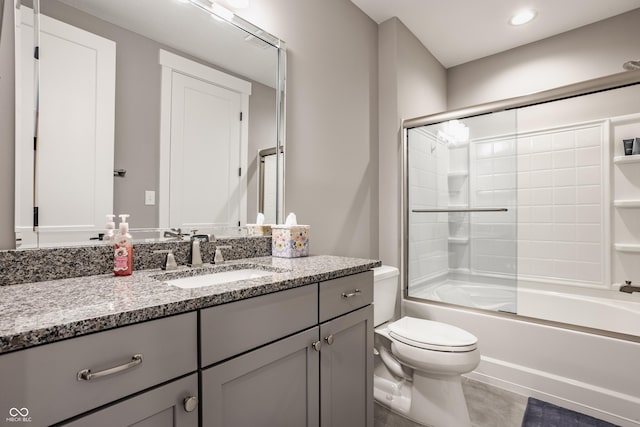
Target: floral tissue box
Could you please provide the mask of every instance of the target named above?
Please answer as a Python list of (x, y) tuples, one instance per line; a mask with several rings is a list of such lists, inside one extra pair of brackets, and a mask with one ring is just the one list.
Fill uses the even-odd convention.
[(272, 256), (276, 257), (289, 258), (303, 257), (309, 255), (309, 241), (310, 225), (272, 225)]

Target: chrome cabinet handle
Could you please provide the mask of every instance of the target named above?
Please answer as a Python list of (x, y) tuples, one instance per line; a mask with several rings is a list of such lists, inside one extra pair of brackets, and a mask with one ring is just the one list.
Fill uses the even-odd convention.
[(330, 335), (324, 338), (325, 342), (329, 345), (332, 345), (334, 341), (334, 339), (333, 335)]
[(348, 293), (343, 293), (341, 294), (342, 298), (349, 298), (360, 295), (361, 294), (361, 290), (360, 289), (356, 289), (352, 292)]
[(320, 351), (321, 347), (321, 341), (317, 341), (313, 343), (312, 342), (312, 346), (314, 350), (319, 351)]
[(199, 401), (197, 396), (187, 396), (183, 401), (184, 408), (186, 412), (192, 412), (197, 408)]
[(136, 366), (141, 364), (143, 360), (143, 354), (135, 354), (130, 362), (117, 366), (93, 373), (90, 369), (86, 369), (82, 370), (77, 373), (77, 381), (90, 381), (94, 379), (97, 379), (111, 375), (130, 369)]

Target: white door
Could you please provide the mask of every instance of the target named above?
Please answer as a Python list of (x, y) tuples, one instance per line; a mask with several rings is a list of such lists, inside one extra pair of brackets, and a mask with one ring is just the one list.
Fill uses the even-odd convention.
[[(104, 228), (105, 214), (112, 213), (113, 205), (114, 108), (115, 104), (115, 57), (116, 47), (114, 42), (48, 17), (41, 14), (40, 68), (40, 114), (37, 175), (40, 243), (65, 242), (73, 235), (72, 241), (91, 237)], [(33, 115), (28, 113), (33, 110), (34, 99), (33, 84), (33, 15), (31, 9), (21, 7), (21, 28), (19, 33), (21, 54), (20, 69), (21, 110), (19, 137), (16, 141), (16, 231), (20, 233), (24, 245), (31, 246), (36, 238), (33, 229)]]
[[(168, 101), (168, 111), (163, 101), (163, 122), (170, 120), (170, 142), (161, 146), (160, 225), (185, 229), (208, 229), (220, 226), (236, 226), (246, 223), (246, 105), (250, 88), (246, 82), (241, 81), (240, 89), (225, 87), (225, 81), (216, 79), (222, 75), (227, 79), (231, 76), (173, 55), (172, 58), (186, 67), (186, 71), (169, 68), (165, 77), (170, 83), (170, 88), (163, 87), (163, 99)], [(163, 213), (163, 205), (168, 212), (168, 219)], [(165, 188), (162, 184), (163, 179), (169, 183)], [(168, 176), (163, 178), (167, 168), (168, 164)], [(165, 95), (168, 89), (170, 98)]]

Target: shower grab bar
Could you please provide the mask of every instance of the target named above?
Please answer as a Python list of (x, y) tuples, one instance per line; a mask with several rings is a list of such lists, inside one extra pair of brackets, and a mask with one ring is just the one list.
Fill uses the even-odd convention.
[(438, 213), (459, 212), (465, 213), (470, 212), (506, 212), (509, 210), (506, 208), (454, 208), (452, 209), (415, 209), (411, 211), (414, 213)]

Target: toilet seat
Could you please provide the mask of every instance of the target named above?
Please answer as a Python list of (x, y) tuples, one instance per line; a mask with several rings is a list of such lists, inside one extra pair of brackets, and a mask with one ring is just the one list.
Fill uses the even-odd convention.
[(411, 346), (429, 350), (447, 352), (470, 352), (477, 348), (477, 338), (469, 332), (455, 326), (439, 322), (422, 319), (413, 318), (407, 316), (388, 325), (389, 335), (392, 338), (403, 343)]

